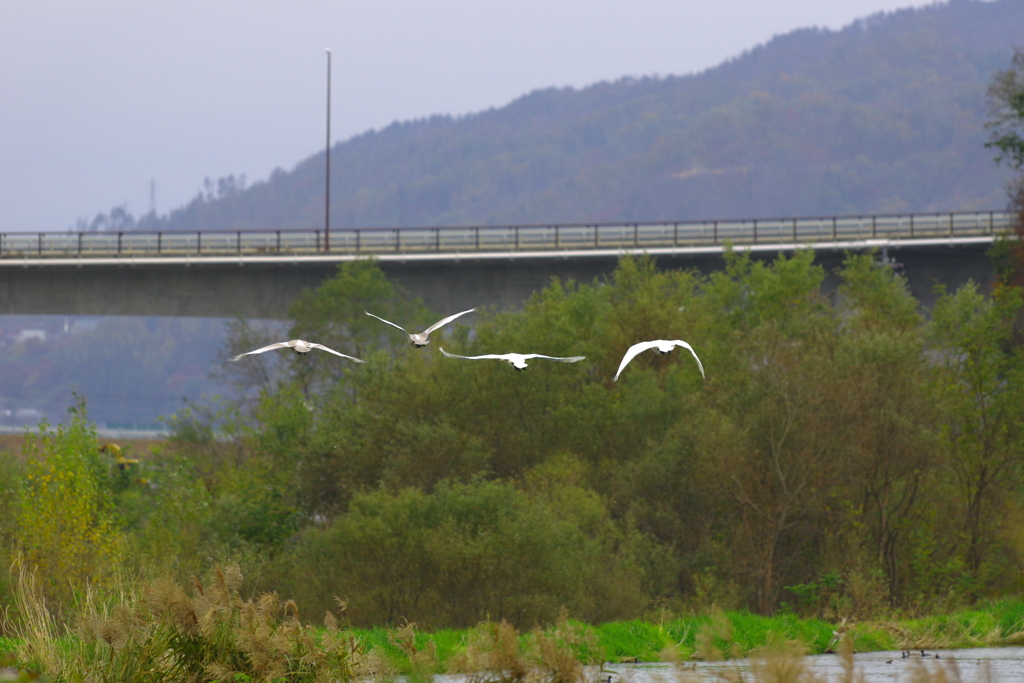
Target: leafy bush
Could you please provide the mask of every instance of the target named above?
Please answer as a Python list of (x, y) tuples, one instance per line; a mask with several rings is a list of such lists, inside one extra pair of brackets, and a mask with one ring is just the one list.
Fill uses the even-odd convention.
[(38, 572), (47, 595), (62, 605), (69, 605), (73, 596), (82, 591), (91, 583), (105, 581), (122, 555), (123, 544), (112, 506), (108, 468), (104, 465), (98, 452), (94, 428), (87, 422), (85, 402), (81, 398), (71, 410), (68, 425), (57, 425), (53, 432), (44, 421), (37, 440), (26, 436), (24, 448), (26, 463), (17, 519), (19, 548), (26, 564)]
[[(410, 488), (394, 493), (380, 491), (355, 496), (348, 512), (327, 526), (308, 528), (292, 553), (280, 566), (302, 580), (288, 582), (299, 604), (318, 611), (339, 595), (348, 600), (350, 617), (356, 625), (395, 624), (404, 618), (423, 625), (471, 625), (491, 617), (517, 624), (553, 623), (563, 605), (586, 619), (601, 614), (602, 600), (622, 606), (622, 595), (632, 596), (623, 609), (627, 614), (643, 606), (638, 574), (628, 556), (616, 555), (608, 530), (587, 533), (585, 515), (568, 505), (558, 507), (546, 500), (528, 496), (508, 483), (479, 481), (439, 486), (431, 495)], [(619, 598), (604, 594), (601, 588), (618, 593)]]

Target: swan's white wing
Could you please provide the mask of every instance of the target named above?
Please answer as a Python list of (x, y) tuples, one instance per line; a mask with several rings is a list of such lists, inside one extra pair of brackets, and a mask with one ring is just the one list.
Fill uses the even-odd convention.
[(655, 347), (659, 345), (660, 340), (641, 342), (633, 345), (627, 350), (612, 381), (617, 381), (618, 377), (629, 362), (637, 355), (642, 352)]
[(563, 357), (555, 357), (539, 354), (524, 354), (522, 358), (527, 359), (537, 358), (568, 363), (574, 363), (585, 359), (585, 356)]
[(396, 324), (386, 320), (368, 312), (363, 311), (368, 315), (377, 319), (385, 323), (397, 328), (401, 330), (407, 334), (409, 334), (405, 329), (400, 326)]
[(248, 352), (236, 356), (230, 359), (232, 361), (238, 361), (244, 356), (263, 353), (270, 350), (281, 348), (290, 347), (294, 345), (290, 342), (279, 342)]
[(437, 322), (425, 330), (422, 334), (424, 335), (428, 335), (435, 330), (463, 315), (475, 311), (475, 307), (468, 310), (449, 316)]
[(323, 350), (341, 357), (349, 359), (356, 362), (362, 363), (367, 362), (360, 359), (338, 352), (328, 347), (321, 344), (315, 343), (310, 343), (311, 348), (314, 348)]
[(697, 363), (702, 375), (702, 379), (707, 379), (706, 378), (703, 366), (700, 360), (690, 344), (684, 341), (680, 340), (673, 340), (673, 344), (677, 346), (681, 346), (689, 350), (693, 356)]
[(453, 358), (468, 359), (505, 359), (509, 357), (509, 354), (498, 355), (496, 354), (489, 354), (469, 357), (450, 353), (445, 351), (443, 347), (439, 349), (445, 356)]

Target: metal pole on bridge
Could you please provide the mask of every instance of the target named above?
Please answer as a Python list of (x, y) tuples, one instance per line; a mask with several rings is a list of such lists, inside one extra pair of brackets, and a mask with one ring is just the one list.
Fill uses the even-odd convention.
[(330, 115), (331, 105), (331, 51), (329, 48), (325, 50), (327, 57), (327, 89), (326, 120), (326, 170), (325, 193), (325, 238), (324, 242), (325, 246), (325, 251), (330, 251), (329, 231), (330, 219), (330, 127), (331, 119)]

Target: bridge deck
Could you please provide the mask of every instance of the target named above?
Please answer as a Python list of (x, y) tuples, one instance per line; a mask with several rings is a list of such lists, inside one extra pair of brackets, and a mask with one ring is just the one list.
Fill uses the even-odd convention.
[(291, 259), (306, 260), (342, 260), (364, 256), (392, 259), (483, 258), (490, 256), (538, 258), (613, 254), (640, 250), (655, 253), (696, 253), (721, 250), (727, 242), (737, 247), (773, 249), (812, 248), (862, 248), (871, 246), (985, 242), (1012, 228), (1014, 215), (1002, 211), (914, 214), (669, 222), (362, 229), (331, 230), (328, 247), (323, 230), (77, 233), (0, 233), (0, 265), (77, 263), (158, 262)]

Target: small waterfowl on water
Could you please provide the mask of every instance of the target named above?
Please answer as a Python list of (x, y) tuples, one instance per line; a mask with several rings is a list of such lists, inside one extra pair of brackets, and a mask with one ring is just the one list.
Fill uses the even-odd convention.
[(450, 353), (441, 348), (441, 353), (448, 357), (471, 360), (488, 359), (492, 359), (499, 360), (513, 366), (518, 372), (526, 369), (528, 365), (527, 361), (533, 359), (539, 359), (548, 360), (566, 363), (574, 363), (579, 361), (585, 359), (585, 356), (561, 357), (555, 357), (539, 354), (521, 354), (517, 353), (495, 354), (488, 354), (477, 356), (468, 357)]
[(366, 311), (364, 311), (366, 314), (377, 319), (402, 331), (408, 335), (412, 346), (417, 348), (421, 348), (429, 344), (429, 338), (430, 333), (463, 315), (475, 311), (475, 307), (450, 316), (446, 317), (432, 325), (424, 331), (420, 333), (410, 333), (400, 326), (394, 323)]
[(360, 363), (364, 363), (365, 361), (336, 351), (324, 345), (297, 339), (284, 342), (280, 342), (268, 345), (264, 347), (232, 357), (230, 361), (238, 361), (242, 358), (249, 355), (260, 354), (272, 350), (282, 348), (290, 348), (298, 354), (304, 354), (314, 349), (319, 349), (350, 360)]
[(703, 378), (705, 378), (704, 370), (701, 362), (694, 350), (687, 342), (680, 340), (653, 340), (635, 344), (627, 350), (612, 381), (616, 381), (623, 370), (634, 357), (643, 352), (653, 348), (663, 355), (670, 353), (676, 347), (682, 347), (688, 349), (691, 353), (696, 361)]

